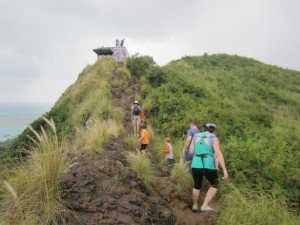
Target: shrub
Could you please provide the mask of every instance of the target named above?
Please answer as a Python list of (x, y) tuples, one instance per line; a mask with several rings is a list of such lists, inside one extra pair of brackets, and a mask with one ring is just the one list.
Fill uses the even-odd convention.
[(146, 75), (146, 78), (152, 87), (156, 88), (160, 86), (164, 83), (166, 82), (165, 77), (165, 75), (163, 71), (160, 67), (156, 66), (152, 66), (148, 71)]
[(131, 78), (130, 71), (127, 69), (123, 67), (119, 67), (117, 70), (117, 72), (123, 80), (126, 80)]
[(145, 75), (148, 70), (153, 66), (155, 65), (155, 63), (152, 57), (148, 56), (141, 56), (138, 54), (136, 54), (126, 59), (126, 66), (130, 72), (132, 76), (139, 78), (144, 75)]

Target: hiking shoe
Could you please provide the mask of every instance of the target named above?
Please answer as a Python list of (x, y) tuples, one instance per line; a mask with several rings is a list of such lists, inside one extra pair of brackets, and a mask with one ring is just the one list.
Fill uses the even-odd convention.
[(199, 209), (197, 206), (193, 205), (192, 210), (195, 214), (197, 211), (198, 213)]
[(200, 209), (202, 212), (215, 211), (214, 209), (208, 206), (204, 207), (201, 207)]

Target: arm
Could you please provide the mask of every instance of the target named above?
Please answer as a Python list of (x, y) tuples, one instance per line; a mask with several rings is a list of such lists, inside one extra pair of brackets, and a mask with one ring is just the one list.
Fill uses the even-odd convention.
[(141, 138), (137, 141), (140, 142), (144, 137), (145, 136), (143, 130), (141, 133)]
[(133, 107), (131, 107), (131, 111), (130, 116), (131, 114), (131, 121), (133, 118)]
[(219, 168), (219, 162), (217, 156), (215, 154), (215, 166), (218, 171)]
[(195, 142), (201, 138), (197, 137), (196, 140), (192, 140), (191, 145), (190, 143), (189, 153), (193, 155), (195, 152)]
[(214, 149), (218, 162), (221, 166), (223, 171), (224, 177), (222, 178), (227, 179), (228, 177), (228, 173), (225, 165), (225, 161), (222, 153), (220, 147), (219, 143), (219, 139), (216, 137), (214, 137)]
[(184, 147), (182, 152), (184, 153), (188, 146), (191, 141), (192, 137), (191, 136), (187, 136)]
[(165, 153), (169, 153), (170, 151), (170, 146), (168, 144), (164, 150), (161, 150)]

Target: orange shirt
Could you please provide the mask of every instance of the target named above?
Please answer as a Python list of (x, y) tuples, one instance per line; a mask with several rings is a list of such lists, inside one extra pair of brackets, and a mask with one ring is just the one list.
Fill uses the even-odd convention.
[(170, 153), (170, 145), (168, 143), (163, 151), (165, 153)]
[(149, 144), (149, 134), (147, 130), (145, 129), (143, 129), (141, 133), (142, 139), (141, 140), (141, 144)]
[(140, 115), (140, 120), (144, 120), (145, 119), (145, 115), (144, 112), (141, 112)]

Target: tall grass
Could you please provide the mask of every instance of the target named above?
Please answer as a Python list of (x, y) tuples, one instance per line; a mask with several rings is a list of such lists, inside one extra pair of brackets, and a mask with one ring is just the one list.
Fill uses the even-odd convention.
[(176, 182), (176, 191), (180, 193), (183, 192), (187, 193), (191, 192), (191, 191), (193, 187), (193, 181), (192, 177), (187, 175), (185, 171), (185, 169), (183, 163), (176, 163), (173, 168), (171, 175), (172, 179)]
[(222, 195), (223, 209), (222, 209), (218, 220), (218, 224), (223, 225), (223, 224), (232, 225), (240, 224), (255, 225), (294, 225), (299, 224), (300, 218), (290, 211), (287, 206), (286, 198), (282, 196), (276, 196), (270, 192), (262, 191), (256, 191), (252, 189), (245, 188), (241, 185), (236, 186), (232, 183), (222, 184), (223, 190), (228, 193)]
[(86, 134), (86, 138), (89, 149), (92, 153), (98, 153), (102, 151), (103, 151), (103, 146), (109, 139), (113, 137), (117, 137), (121, 131), (122, 127), (119, 124), (112, 120), (107, 121), (103, 121), (99, 120), (101, 121), (96, 121), (93, 127), (89, 128)]
[(134, 150), (139, 149), (139, 141), (138, 143), (137, 138), (130, 136), (129, 136), (124, 139), (124, 140), (126, 144), (128, 149), (130, 150)]
[(137, 153), (138, 154), (130, 154), (128, 157), (128, 161), (131, 169), (135, 172), (136, 172), (137, 176), (140, 178), (147, 188), (151, 187), (154, 181), (154, 172), (153, 168), (149, 159), (146, 155), (142, 155)]
[(27, 161), (21, 163), (17, 166), (13, 168), (6, 168), (2, 173), (0, 191), (1, 196), (0, 207), (0, 216), (1, 224), (65, 224), (65, 219), (68, 212), (64, 206), (61, 197), (60, 182), (65, 169), (66, 169), (66, 164), (62, 155), (62, 148), (57, 138), (55, 125), (53, 120), (48, 120), (44, 118), (44, 119), (52, 129), (53, 133), (52, 134), (46, 133), (42, 127), (42, 133), (38, 133), (32, 129), (36, 137), (33, 141), (37, 144), (33, 148)]

